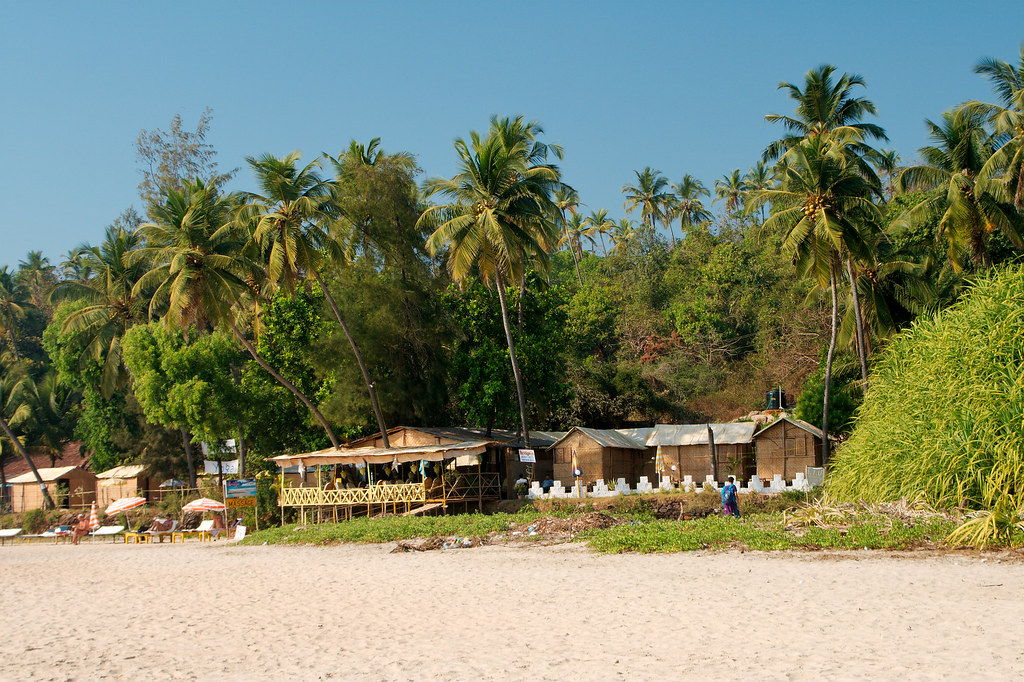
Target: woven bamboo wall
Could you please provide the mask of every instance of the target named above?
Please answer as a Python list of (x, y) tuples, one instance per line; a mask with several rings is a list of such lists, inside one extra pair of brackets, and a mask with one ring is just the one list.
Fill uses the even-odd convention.
[(760, 431), (755, 438), (756, 448), (756, 471), (762, 481), (769, 481), (776, 475), (781, 475), (785, 481), (794, 480), (796, 473), (805, 473), (807, 467), (821, 466), (821, 440), (812, 434), (792, 424), (780, 420)]
[(646, 453), (640, 450), (604, 447), (578, 430), (559, 443), (554, 450), (552, 471), (553, 479), (562, 481), (564, 485), (571, 485), (574, 481), (571, 462), (573, 448), (576, 449), (579, 465), (583, 473), (581, 483), (590, 485), (601, 479), (613, 484), (618, 478), (625, 478), (631, 485), (635, 484)]

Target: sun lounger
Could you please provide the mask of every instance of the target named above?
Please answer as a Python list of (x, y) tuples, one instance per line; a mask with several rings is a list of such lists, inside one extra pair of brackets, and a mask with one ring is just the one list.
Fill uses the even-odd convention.
[(0, 529), (0, 545), (6, 544), (6, 539), (13, 539), (23, 531), (19, 528), (15, 528), (11, 529)]
[(201, 541), (209, 539), (210, 532), (213, 528), (214, 520), (203, 520), (200, 525), (194, 529), (175, 530), (172, 534), (172, 544), (177, 537), (184, 542), (185, 538), (189, 535), (197, 535)]
[(145, 532), (152, 538), (150, 539), (156, 538), (162, 543), (165, 537), (170, 537), (172, 545), (174, 541), (174, 532), (179, 524), (178, 520), (172, 520), (170, 528), (163, 530), (158, 530), (150, 529)]
[(126, 527), (119, 525), (114, 525), (112, 526), (103, 526), (90, 533), (90, 537), (94, 539), (96, 537), (111, 537), (112, 542), (116, 542), (116, 537), (124, 531)]

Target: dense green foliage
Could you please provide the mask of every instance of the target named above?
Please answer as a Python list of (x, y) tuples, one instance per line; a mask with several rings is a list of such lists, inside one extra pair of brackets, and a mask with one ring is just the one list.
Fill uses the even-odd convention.
[(897, 335), (873, 370), (873, 385), (859, 413), (852, 436), (835, 460), (828, 484), (829, 493), (838, 500), (890, 500), (921, 497), (933, 505), (1021, 510), (1024, 506), (1024, 336), (1024, 267), (1011, 266), (977, 280), (960, 303), (935, 315), (918, 319), (911, 328)]

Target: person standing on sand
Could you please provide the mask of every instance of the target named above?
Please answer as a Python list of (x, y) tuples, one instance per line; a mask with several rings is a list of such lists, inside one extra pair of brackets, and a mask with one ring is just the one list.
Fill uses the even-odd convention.
[(736, 494), (737, 490), (734, 476), (729, 476), (728, 481), (721, 491), (721, 498), (723, 506), (723, 514), (730, 515), (738, 518), (740, 515)]

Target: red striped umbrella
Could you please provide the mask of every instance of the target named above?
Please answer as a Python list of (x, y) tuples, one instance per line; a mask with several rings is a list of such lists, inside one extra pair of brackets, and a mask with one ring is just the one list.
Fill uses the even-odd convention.
[(105, 510), (105, 514), (109, 516), (142, 506), (146, 503), (146, 499), (142, 497), (130, 497), (126, 498), (122, 498), (115, 501)]
[(194, 512), (219, 511), (227, 510), (225, 504), (221, 502), (207, 498), (200, 498), (187, 504), (182, 507), (182, 511)]
[(95, 500), (93, 501), (91, 507), (89, 519), (89, 529), (93, 530), (100, 527), (100, 522), (99, 524), (97, 509)]

